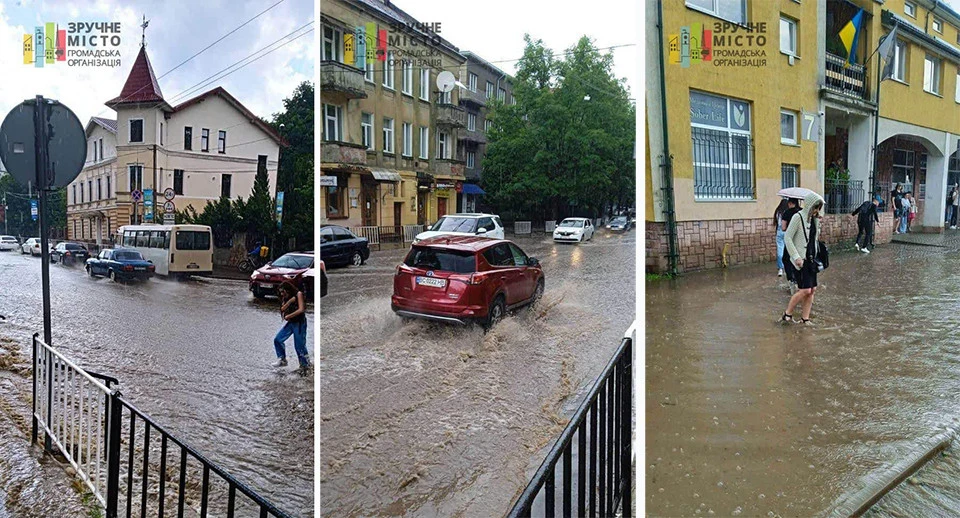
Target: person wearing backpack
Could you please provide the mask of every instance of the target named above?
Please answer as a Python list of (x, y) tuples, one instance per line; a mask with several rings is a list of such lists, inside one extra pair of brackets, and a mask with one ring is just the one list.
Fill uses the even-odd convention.
[(791, 298), (780, 320), (781, 324), (794, 322), (792, 312), (799, 304), (802, 308), (801, 322), (805, 324), (810, 323), (810, 315), (817, 285), (817, 273), (826, 266), (820, 260), (821, 252), (826, 253), (819, 243), (821, 226), (820, 219), (825, 200), (818, 194), (812, 192), (804, 198), (804, 208), (790, 220), (785, 236), (785, 244), (792, 265), (797, 270), (797, 284), (798, 290)]
[[(877, 197), (870, 201), (866, 201), (850, 215), (858, 217), (858, 234), (855, 243), (855, 248), (859, 251), (868, 254), (873, 246), (874, 224), (879, 222), (877, 211), (879, 202)], [(861, 235), (863, 238), (863, 244), (861, 247)]]

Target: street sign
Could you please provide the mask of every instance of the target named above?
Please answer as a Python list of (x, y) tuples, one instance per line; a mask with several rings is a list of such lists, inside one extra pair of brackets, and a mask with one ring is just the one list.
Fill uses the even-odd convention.
[(163, 193), (164, 199), (168, 201), (172, 201), (175, 197), (175, 192), (173, 188), (166, 188)]
[(38, 219), (38, 204), (37, 200), (33, 199), (30, 200), (31, 212), (31, 217), (33, 221), (37, 221)]
[(319, 176), (319, 186), (324, 187), (337, 187), (337, 176)]
[(163, 220), (163, 224), (166, 225), (174, 225), (175, 223), (175, 214), (173, 213), (164, 213)]
[(163, 205), (164, 212), (165, 216), (167, 214), (171, 214), (175, 213), (175, 205), (173, 201), (166, 201)]
[(278, 191), (277, 194), (276, 206), (277, 222), (278, 230), (281, 226), (282, 216), (283, 209), (284, 191)]
[(0, 159), (14, 178), (22, 185), (31, 183), (45, 189), (67, 187), (81, 171), (86, 160), (87, 149), (85, 131), (79, 120), (71, 110), (57, 101), (41, 97), (43, 104), (44, 134), (47, 166), (41, 169), (42, 178), (38, 179), (35, 122), (36, 99), (27, 100), (12, 109), (8, 114), (0, 127)]
[(151, 189), (146, 189), (143, 191), (144, 207), (144, 220), (147, 222), (153, 222), (154, 218), (154, 191)]
[(143, 198), (143, 193), (139, 190), (135, 190), (131, 192), (131, 197), (134, 202), (138, 202), (142, 200)]

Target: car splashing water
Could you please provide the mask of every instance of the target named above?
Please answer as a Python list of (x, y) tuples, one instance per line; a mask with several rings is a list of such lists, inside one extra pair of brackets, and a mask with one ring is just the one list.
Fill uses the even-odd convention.
[(406, 250), (377, 252), (363, 268), (330, 269), (330, 293), (321, 303), (321, 497), (323, 512), (335, 516), (496, 516), (505, 514), (545, 455), (544, 449), (557, 437), (578, 402), (579, 391), (595, 379), (618, 346), (622, 335), (634, 318), (634, 235), (598, 236), (585, 245), (555, 245), (543, 236), (513, 240), (528, 254), (540, 259), (546, 278), (546, 291), (539, 304), (519, 309), (486, 333), (481, 328), (444, 325), (421, 321), (402, 322), (390, 309), (393, 275)]
[[(245, 283), (210, 279), (179, 282), (157, 277), (145, 283), (115, 283), (107, 279), (87, 277), (79, 266), (51, 265), (53, 345), (79, 366), (120, 379), (121, 394), (155, 421), (279, 507), (296, 516), (313, 516), (313, 445), (314, 429), (313, 376), (296, 375), (292, 339), (287, 342), (287, 357), (294, 360), (289, 368), (274, 370), (273, 336), (282, 324), (277, 300), (253, 301)], [(39, 258), (0, 252), (0, 314), (7, 316), (7, 324), (0, 324), (0, 338), (15, 343), (29, 376), (31, 334), (42, 330)], [(77, 494), (72, 490), (57, 495), (42, 488), (66, 479), (63, 474), (45, 472), (34, 485), (24, 487), (19, 497), (66, 507), (44, 516), (73, 516), (71, 505)], [(29, 416), (30, 386), (28, 377), (11, 401), (16, 412)], [(10, 439), (26, 444), (29, 436), (22, 429), (2, 428), (5, 412), (0, 412), (0, 446)], [(308, 348), (313, 355), (314, 315), (308, 307)], [(20, 469), (30, 469), (26, 461), (11, 455), (0, 462), (15, 462)], [(150, 447), (159, 447), (155, 434)], [(167, 466), (175, 465), (172, 453)], [(0, 483), (4, 476), (0, 464)]]
[[(791, 294), (775, 276), (776, 266), (769, 264), (690, 274), (675, 281), (648, 282), (646, 297), (646, 445), (647, 511), (650, 516), (742, 515), (747, 516), (818, 516), (845, 495), (860, 488), (864, 479), (898, 460), (960, 415), (960, 362), (957, 306), (960, 297), (953, 288), (960, 278), (956, 268), (957, 250), (893, 244), (877, 248), (871, 255), (835, 253), (829, 269), (820, 275), (811, 326), (776, 324)], [(956, 480), (945, 483), (952, 488), (960, 487)]]

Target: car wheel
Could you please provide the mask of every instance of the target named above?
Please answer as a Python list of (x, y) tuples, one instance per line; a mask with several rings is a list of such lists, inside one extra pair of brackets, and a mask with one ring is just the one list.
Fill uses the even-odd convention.
[(360, 266), (364, 263), (362, 255), (359, 251), (355, 251), (351, 259), (351, 264), (354, 266)]
[(88, 265), (86, 265), (85, 268), (85, 270), (87, 274), (89, 277), (93, 277), (94, 276), (92, 268)]
[(116, 271), (114, 270), (110, 270), (109, 275), (110, 280), (114, 282), (119, 282), (117, 278)]
[(535, 303), (541, 300), (544, 292), (544, 286), (545, 288), (544, 280), (541, 278), (537, 283), (533, 297), (533, 302)]
[(487, 318), (484, 326), (489, 329), (496, 325), (505, 316), (506, 308), (503, 296), (502, 295), (496, 297), (489, 309)]

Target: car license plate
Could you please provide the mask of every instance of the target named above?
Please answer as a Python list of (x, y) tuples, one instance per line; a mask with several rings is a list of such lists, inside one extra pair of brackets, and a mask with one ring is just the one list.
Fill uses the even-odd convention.
[(195, 263), (190, 263), (192, 264), (187, 265), (187, 269), (199, 269), (199, 265)]
[(429, 286), (433, 287), (442, 288), (446, 286), (446, 280), (437, 278), (417, 276), (416, 278), (416, 282), (418, 285)]
[(264, 283), (260, 282), (262, 283), (258, 283), (260, 288), (273, 289), (274, 287), (275, 286), (269, 283)]
[(145, 271), (145, 267), (135, 267), (135, 271)]

